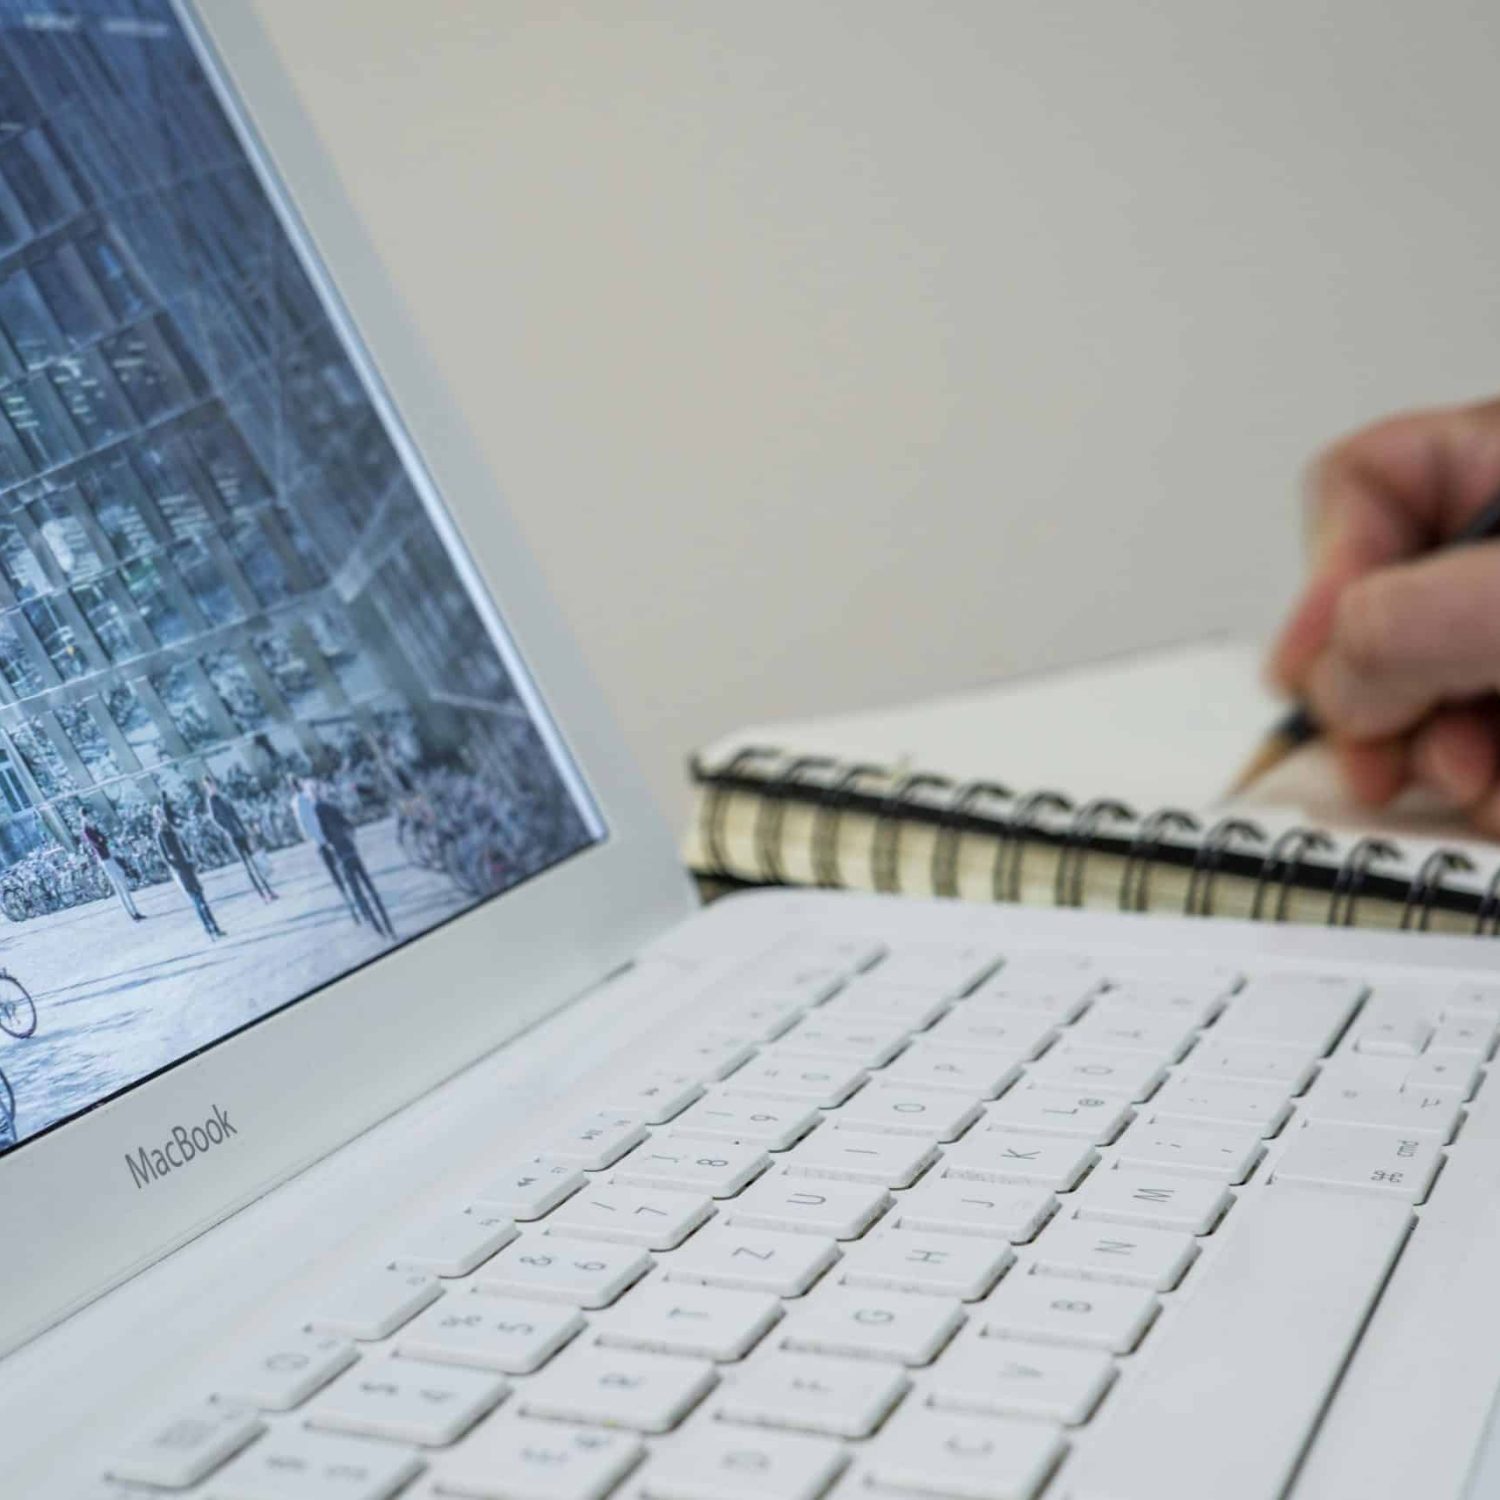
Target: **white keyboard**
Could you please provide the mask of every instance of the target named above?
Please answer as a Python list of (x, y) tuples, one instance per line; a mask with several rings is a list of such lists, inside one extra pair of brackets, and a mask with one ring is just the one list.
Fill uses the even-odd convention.
[(1256, 1500), (1283, 1492), (1441, 1173), (1500, 1029), (1500, 985), (1368, 986), (1352, 975), (1044, 954), (806, 939), (785, 944), (732, 976), (707, 1030), (676, 1040), (651, 1069), (581, 1103), (575, 1122), (514, 1161), (484, 1163), (462, 1202), (394, 1228), (388, 1253), (332, 1276), (309, 1316), (203, 1375), (203, 1401), (150, 1425), (106, 1466), (97, 1495), (186, 1494), (222, 1500), (438, 1500), (818, 1500), (818, 1496), (971, 1500)]

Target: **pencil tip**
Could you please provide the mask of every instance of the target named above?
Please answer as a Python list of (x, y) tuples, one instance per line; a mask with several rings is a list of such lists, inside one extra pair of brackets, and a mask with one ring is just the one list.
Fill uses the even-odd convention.
[(1231, 798), (1240, 795), (1283, 761), (1296, 746), (1293, 740), (1285, 734), (1277, 733), (1268, 737), (1251, 757), (1230, 785), (1227, 793)]

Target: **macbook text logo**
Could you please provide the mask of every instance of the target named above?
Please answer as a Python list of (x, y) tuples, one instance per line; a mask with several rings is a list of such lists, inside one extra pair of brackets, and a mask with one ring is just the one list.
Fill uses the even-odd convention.
[(180, 1168), (237, 1134), (237, 1130), (221, 1106), (215, 1105), (211, 1116), (202, 1124), (191, 1127), (175, 1126), (167, 1140), (159, 1147), (142, 1146), (125, 1157), (131, 1176), (138, 1190)]

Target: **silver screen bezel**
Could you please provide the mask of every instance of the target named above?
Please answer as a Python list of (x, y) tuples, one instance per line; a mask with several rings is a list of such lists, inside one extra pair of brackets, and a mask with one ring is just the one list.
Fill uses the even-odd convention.
[[(357, 358), (400, 419), (392, 431), (427, 477), (485, 590), (499, 604), (511, 641), (539, 686), (560, 740), (580, 771), (603, 823), (602, 840), (518, 887), (1, 1158), (0, 1197), (7, 1230), (8, 1272), (0, 1299), (0, 1354), (154, 1260), (540, 1019), (623, 963), (642, 943), (690, 911), (694, 903), (675, 848), (508, 515), (494, 476), (461, 419), (303, 111), (250, 0), (212, 0), (195, 8), (173, 1), (292, 234), (300, 242)], [(210, 1157), (140, 1188), (126, 1167), (124, 1149), (163, 1141), (176, 1125), (199, 1123), (217, 1106), (235, 1120), (236, 1137)]]

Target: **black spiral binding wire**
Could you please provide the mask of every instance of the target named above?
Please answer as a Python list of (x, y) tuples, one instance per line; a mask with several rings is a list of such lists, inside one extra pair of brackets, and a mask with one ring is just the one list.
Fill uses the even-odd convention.
[(1440, 891), (1445, 874), (1474, 870), (1473, 860), (1460, 851), (1449, 848), (1439, 848), (1431, 853), (1423, 862), (1411, 881), (1403, 907), (1400, 925), (1402, 930), (1410, 930), (1414, 925), (1420, 932), (1429, 930), (1432, 907)]
[(1035, 816), (1042, 811), (1072, 812), (1074, 805), (1071, 800), (1056, 791), (1038, 790), (1019, 799), (1009, 818), (1005, 820), (997, 847), (991, 877), (993, 899), (997, 901), (1016, 902), (1020, 900), (1022, 867), (1027, 834), (1035, 828)]
[(1334, 842), (1324, 831), (1297, 826), (1289, 829), (1277, 837), (1267, 854), (1256, 880), (1250, 915), (1252, 920), (1265, 920), (1264, 904), (1267, 893), (1273, 883), (1277, 886), (1277, 897), (1274, 910), (1269, 919), (1279, 923), (1286, 920), (1291, 891), (1295, 887), (1297, 875), (1308, 854), (1333, 849)]
[(784, 884), (787, 878), (782, 858), (782, 840), (788, 791), (809, 771), (824, 770), (835, 766), (838, 762), (827, 756), (805, 755), (792, 758), (775, 776), (767, 780), (757, 809), (754, 828), (754, 839), (757, 868), (765, 880), (772, 884)]
[(818, 810), (811, 833), (813, 876), (818, 885), (825, 888), (840, 888), (844, 886), (840, 864), (840, 835), (842, 818), (854, 794), (855, 787), (860, 780), (876, 777), (884, 778), (890, 774), (886, 768), (872, 763), (854, 763), (847, 766), (825, 791), (826, 802)]
[(899, 840), (902, 827), (901, 810), (910, 803), (913, 794), (925, 788), (949, 789), (954, 785), (950, 778), (932, 773), (914, 772), (899, 778), (893, 785), (876, 816), (870, 851), (870, 867), (873, 888), (879, 892), (899, 892)]
[(1497, 865), (1488, 882), (1476, 914), (1473, 932), (1475, 936), (1493, 936), (1500, 935), (1500, 865)]
[(1238, 839), (1261, 845), (1267, 837), (1263, 828), (1252, 821), (1229, 816), (1213, 825), (1204, 836), (1193, 864), (1184, 901), (1184, 915), (1210, 917), (1214, 914), (1213, 896), (1218, 874), (1224, 858)]
[(931, 881), (934, 893), (939, 896), (955, 897), (959, 896), (959, 859), (962, 836), (962, 817), (978, 802), (985, 799), (1006, 800), (1012, 797), (1011, 791), (999, 783), (985, 780), (972, 780), (959, 785), (941, 814), (941, 824), (932, 849)]
[(1085, 877), (1090, 848), (1101, 824), (1108, 820), (1131, 821), (1137, 816), (1126, 804), (1110, 798), (1099, 798), (1084, 804), (1076, 813), (1066, 832), (1056, 867), (1054, 885), (1054, 903), (1059, 906), (1082, 907), (1084, 898)]
[(1373, 865), (1381, 861), (1400, 858), (1400, 850), (1389, 841), (1378, 837), (1366, 837), (1355, 843), (1348, 852), (1336, 876), (1326, 919), (1327, 925), (1349, 927), (1355, 924), (1359, 897)]
[(1121, 877), (1118, 899), (1119, 909), (1126, 912), (1146, 912), (1149, 908), (1149, 884), (1152, 871), (1163, 848), (1165, 834), (1174, 831), (1197, 833), (1201, 826), (1199, 821), (1183, 810), (1169, 807), (1156, 810), (1140, 824), (1128, 852)]
[(723, 821), (733, 789), (727, 783), (728, 779), (755, 761), (781, 757), (781, 752), (773, 747), (753, 746), (740, 750), (726, 763), (710, 774), (696, 755), (690, 763), (692, 777), (710, 788), (702, 803), (700, 827), (700, 841), (709, 859), (712, 874), (732, 875), (723, 839)]

